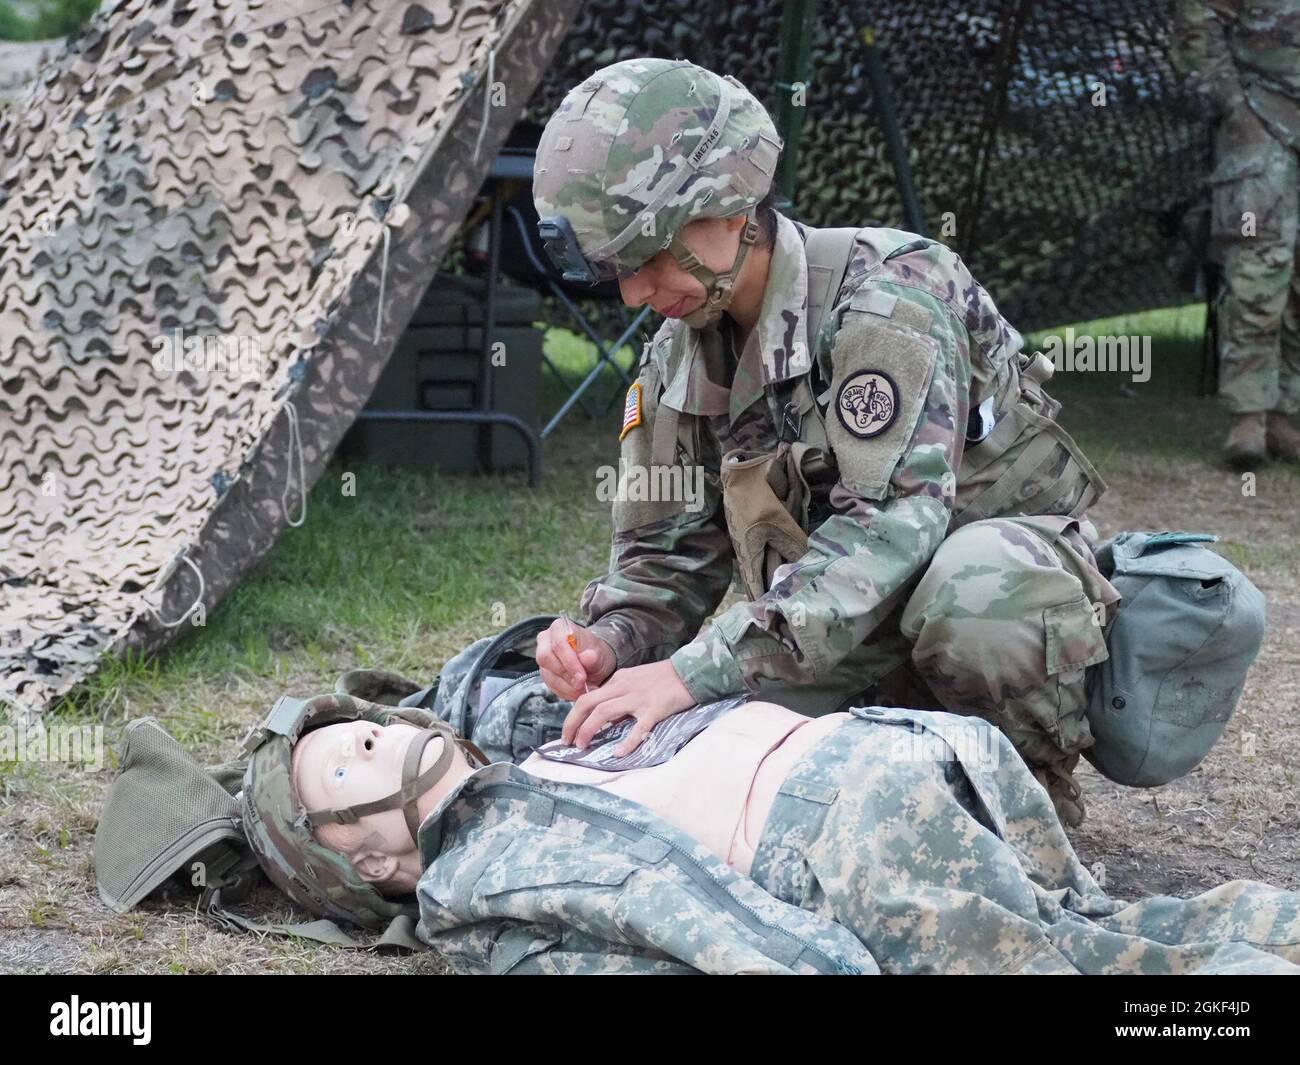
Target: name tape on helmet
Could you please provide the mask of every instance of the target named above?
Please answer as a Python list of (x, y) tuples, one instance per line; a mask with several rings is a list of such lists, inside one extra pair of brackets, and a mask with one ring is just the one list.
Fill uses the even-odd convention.
[(717, 143), (726, 127), (731, 109), (731, 98), (719, 84), (719, 101), (709, 128), (698, 145), (662, 186), (660, 190), (619, 234), (588, 255), (588, 260), (598, 262), (612, 258), (635, 238), (641, 230), (646, 215), (654, 216), (673, 196), (677, 195), (697, 170), (705, 154)]
[(688, 162), (691, 167), (698, 167), (707, 153), (712, 149), (721, 138), (722, 128), (715, 126), (709, 130), (701, 141), (688, 157)]

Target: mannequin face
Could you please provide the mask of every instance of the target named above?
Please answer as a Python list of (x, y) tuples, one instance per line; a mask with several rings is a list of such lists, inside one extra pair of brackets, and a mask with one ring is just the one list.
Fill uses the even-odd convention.
[[(669, 250), (663, 249), (647, 262), (633, 276), (619, 280), (620, 293), (627, 307), (638, 307), (648, 303), (659, 313), (670, 318), (682, 318), (704, 305), (707, 293), (703, 283), (681, 268)], [(681, 230), (681, 239), (705, 266), (717, 272), (728, 270), (734, 261), (739, 245), (740, 233), (745, 221), (744, 215), (724, 219), (718, 218), (695, 219)]]
[[(380, 726), (364, 720), (330, 725), (306, 733), (293, 748), (292, 781), (299, 799), (309, 811), (339, 809), (384, 798), (401, 788), (403, 763), (408, 747), (420, 730), (402, 721)], [(354, 825), (326, 825), (315, 829), (315, 838), (323, 845), (351, 859), (360, 876), (388, 894), (405, 894), (413, 891), (421, 871), (418, 850), (409, 833), (401, 808), (365, 815)], [(416, 801), (419, 818), (423, 819), (453, 787), (473, 770), (457, 746), (448, 773)], [(422, 750), (420, 772), (431, 767), (442, 753), (443, 740), (436, 738)]]

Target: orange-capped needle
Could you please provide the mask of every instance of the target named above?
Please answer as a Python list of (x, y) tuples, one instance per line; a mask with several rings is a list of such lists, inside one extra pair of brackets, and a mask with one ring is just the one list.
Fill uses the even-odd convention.
[[(561, 617), (564, 623), (566, 633), (565, 640), (577, 656), (578, 650), (576, 638), (569, 618), (566, 613), (562, 613)], [(590, 686), (584, 681), (584, 691), (590, 693)]]

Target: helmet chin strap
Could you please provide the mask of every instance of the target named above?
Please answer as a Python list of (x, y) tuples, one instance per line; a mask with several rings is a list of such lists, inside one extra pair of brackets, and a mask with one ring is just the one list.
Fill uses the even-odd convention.
[(702, 282), (706, 290), (706, 301), (702, 306), (682, 319), (690, 328), (701, 330), (717, 322), (730, 305), (734, 294), (734, 287), (750, 246), (755, 244), (759, 231), (755, 209), (752, 205), (745, 213), (746, 222), (742, 230), (736, 256), (730, 268), (722, 273), (717, 273), (704, 265), (685, 244), (678, 235), (674, 235), (668, 247), (680, 267)]
[[(417, 799), (437, 784), (452, 765), (454, 745), (458, 745), (484, 765), (489, 764), (487, 758), (475, 744), (460, 738), (445, 722), (436, 722), (433, 727), (420, 730), (412, 739), (406, 751), (403, 767), (401, 788), (385, 797), (369, 802), (335, 810), (320, 810), (307, 813), (307, 821), (313, 828), (328, 824), (354, 824), (369, 814), (401, 808), (412, 840), (418, 849), (418, 830), (420, 822)], [(435, 739), (443, 739), (443, 748), (432, 766), (420, 774), (419, 767), (425, 747)]]

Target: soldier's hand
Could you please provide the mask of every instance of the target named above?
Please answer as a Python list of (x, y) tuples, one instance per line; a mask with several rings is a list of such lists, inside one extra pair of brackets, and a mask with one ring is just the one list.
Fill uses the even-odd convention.
[(695, 701), (681, 680), (671, 662), (665, 661), (620, 669), (602, 686), (577, 698), (562, 727), (562, 739), (567, 744), (586, 749), (594, 736), (606, 725), (629, 716), (635, 719), (635, 723), (614, 753), (621, 757), (635, 750), (658, 722), (693, 705)]
[(613, 651), (608, 644), (585, 628), (576, 624), (572, 625), (577, 651), (570, 647), (563, 619), (557, 619), (548, 629), (539, 634), (537, 644), (537, 660), (542, 680), (550, 690), (563, 699), (571, 701), (583, 694), (586, 686), (597, 687), (614, 672), (616, 661)]

